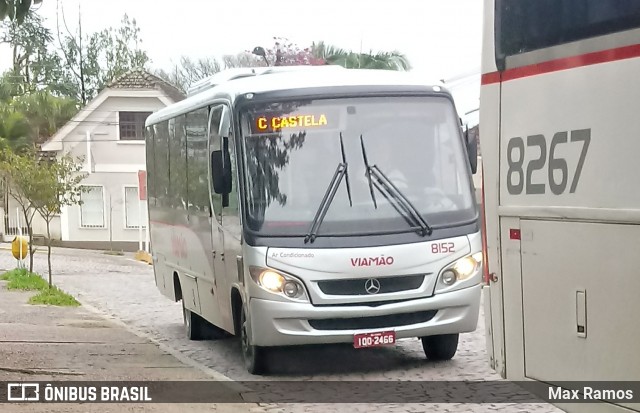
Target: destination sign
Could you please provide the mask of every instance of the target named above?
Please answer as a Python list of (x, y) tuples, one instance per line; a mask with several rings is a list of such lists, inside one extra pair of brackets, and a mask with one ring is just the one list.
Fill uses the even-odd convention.
[(265, 116), (259, 117), (256, 121), (256, 126), (259, 131), (266, 131), (270, 129), (275, 131), (282, 129), (303, 127), (304, 128), (324, 126), (328, 125), (327, 117), (324, 113), (319, 115), (306, 115), (286, 116), (282, 117), (276, 116), (271, 117)]
[(254, 113), (251, 125), (251, 134), (261, 134), (288, 131), (292, 132), (303, 131), (318, 129), (323, 130), (336, 128), (339, 124), (339, 111), (331, 107), (321, 110), (314, 110), (289, 114), (284, 114), (280, 112)]

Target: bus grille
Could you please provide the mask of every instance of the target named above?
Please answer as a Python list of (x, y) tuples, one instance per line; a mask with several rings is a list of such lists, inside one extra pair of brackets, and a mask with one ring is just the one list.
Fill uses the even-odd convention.
[(425, 311), (399, 314), (395, 314), (380, 316), (349, 318), (315, 319), (308, 320), (311, 327), (317, 330), (347, 330), (368, 329), (387, 328), (403, 326), (422, 323), (429, 321), (437, 314), (436, 310)]
[[(318, 282), (318, 287), (324, 294), (331, 295), (370, 295), (365, 288), (366, 279), (360, 278), (354, 279), (323, 281)], [(377, 278), (380, 283), (380, 289), (376, 294), (391, 293), (418, 289), (424, 281), (425, 275), (414, 275)]]

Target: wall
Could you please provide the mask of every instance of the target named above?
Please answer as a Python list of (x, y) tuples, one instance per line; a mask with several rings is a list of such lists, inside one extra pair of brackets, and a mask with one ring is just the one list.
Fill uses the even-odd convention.
[[(19, 221), (24, 229), (25, 225), (25, 220), (22, 208), (14, 198), (10, 197), (9, 202), (9, 209), (8, 213), (9, 223), (9, 228), (5, 228), (5, 223), (4, 221), (5, 213), (4, 209), (0, 208), (0, 214), (3, 218), (0, 224), (0, 231), (4, 236), (4, 240), (12, 240), (17, 233), (17, 225), (18, 219), (17, 212), (17, 208), (20, 208), (20, 212)], [(46, 236), (47, 231), (46, 222), (37, 212), (32, 220), (32, 227), (34, 236)], [(61, 240), (61, 234), (60, 217), (56, 215), (51, 222), (50, 227), (51, 238), (55, 240)], [(24, 233), (25, 237), (27, 235), (25, 231)]]
[[(137, 186), (137, 173), (95, 173), (86, 178), (83, 184), (90, 185), (103, 185), (104, 215), (104, 228), (81, 228), (80, 205), (67, 208), (69, 231), (69, 239), (64, 241), (121, 241), (138, 242), (139, 236), (139, 230), (126, 228), (124, 200), (124, 186)], [(142, 208), (146, 211), (146, 202), (142, 202)], [(145, 234), (143, 229), (143, 238)]]
[(71, 151), (72, 155), (86, 157), (87, 151), (86, 134), (90, 132), (91, 162), (94, 172), (107, 171), (116, 171), (131, 170), (132, 165), (137, 168), (145, 163), (145, 156), (144, 141), (119, 140), (118, 111), (134, 111), (151, 112), (156, 111), (166, 106), (158, 97), (133, 97), (109, 97), (84, 120), (77, 125), (63, 140), (63, 153)]
[[(83, 157), (85, 161), (85, 171), (91, 173), (82, 183), (90, 185), (99, 185), (104, 187), (104, 220), (105, 224), (103, 228), (82, 228), (80, 224), (80, 206), (67, 207), (65, 219), (61, 221), (67, 223), (68, 235), (64, 237), (63, 241), (75, 242), (80, 241), (91, 243), (100, 242), (122, 242), (137, 243), (139, 239), (139, 229), (126, 229), (124, 197), (124, 186), (138, 186), (137, 171), (146, 169), (145, 150), (144, 140), (119, 140), (118, 111), (154, 112), (166, 106), (166, 97), (158, 92), (142, 91), (129, 91), (130, 97), (114, 96), (108, 97), (83, 120), (79, 122), (63, 139), (62, 153), (70, 153), (76, 157)], [(87, 132), (90, 136), (89, 155), (87, 157)], [(142, 205), (146, 212), (146, 202)], [(86, 169), (90, 165), (90, 171)]]

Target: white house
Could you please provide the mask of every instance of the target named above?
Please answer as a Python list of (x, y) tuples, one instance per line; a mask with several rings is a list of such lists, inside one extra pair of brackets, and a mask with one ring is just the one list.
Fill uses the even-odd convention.
[[(85, 158), (85, 171), (90, 174), (83, 182), (89, 191), (82, 195), (83, 205), (64, 208), (62, 212), (53, 233), (58, 234), (63, 245), (93, 248), (103, 248), (111, 245), (118, 249), (133, 250), (138, 249), (139, 226), (147, 227), (146, 202), (139, 202), (138, 191), (138, 171), (146, 170), (145, 159), (144, 122), (151, 113), (185, 98), (180, 91), (160, 78), (143, 70), (133, 70), (115, 80), (42, 146), (42, 151), (53, 151), (57, 156), (67, 153)], [(36, 223), (33, 233), (42, 233)]]

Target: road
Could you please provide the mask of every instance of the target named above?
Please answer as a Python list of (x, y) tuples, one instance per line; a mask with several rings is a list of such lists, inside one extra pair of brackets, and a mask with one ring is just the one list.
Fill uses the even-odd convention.
[[(378, 349), (356, 350), (346, 345), (280, 349), (271, 355), (278, 364), (268, 379), (249, 375), (243, 367), (238, 341), (234, 338), (215, 341), (188, 341), (183, 330), (181, 304), (172, 302), (161, 295), (155, 287), (152, 267), (134, 260), (129, 256), (113, 256), (93, 251), (56, 249), (53, 258), (54, 283), (75, 296), (83, 303), (95, 308), (108, 317), (121, 321), (138, 334), (162, 344), (172, 352), (216, 371), (222, 377), (237, 381), (258, 380), (332, 380), (336, 381), (361, 380), (411, 380), (415, 381), (464, 380), (500, 380), (499, 376), (489, 368), (485, 348), (484, 319), (482, 313), (476, 332), (462, 335), (458, 352), (452, 361), (438, 363), (426, 361), (419, 339), (402, 341), (397, 346)], [(467, 404), (457, 403), (435, 404), (386, 404), (383, 410), (391, 412), (429, 411), (434, 412), (483, 412), (490, 411), (509, 412), (554, 413), (563, 411), (547, 404)], [(262, 404), (267, 411), (280, 412), (339, 412), (370, 411), (377, 406), (364, 404), (295, 404)], [(7, 251), (0, 251), (0, 268), (13, 268), (16, 264)], [(35, 271), (46, 274), (46, 254), (38, 252), (35, 259)]]

